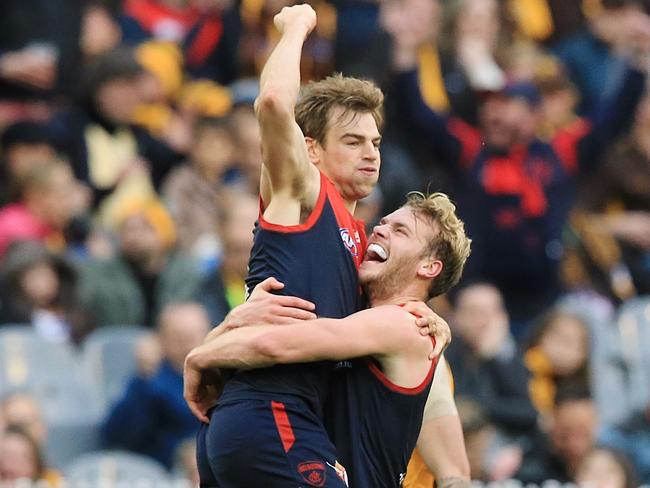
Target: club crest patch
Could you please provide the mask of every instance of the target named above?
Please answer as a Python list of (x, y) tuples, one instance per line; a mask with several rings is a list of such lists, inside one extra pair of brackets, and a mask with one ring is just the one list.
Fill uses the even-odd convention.
[(339, 230), (343, 242), (346, 247), (354, 257), (358, 257), (358, 250), (357, 243), (360, 243), (360, 238), (358, 233), (356, 230), (354, 237), (352, 236), (347, 228), (340, 228)]
[(310, 486), (317, 487), (324, 487), (326, 478), (325, 464), (318, 461), (308, 461), (298, 464), (298, 471), (302, 477)]

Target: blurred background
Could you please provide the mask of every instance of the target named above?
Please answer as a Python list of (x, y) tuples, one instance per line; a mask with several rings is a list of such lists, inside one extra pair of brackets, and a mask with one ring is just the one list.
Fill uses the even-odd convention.
[[(258, 208), (257, 196), (260, 165), (259, 133), (253, 109), (259, 73), (278, 36), (271, 19), (289, 0), (2, 0), (0, 12), (0, 486), (15, 486), (21, 478), (56, 488), (64, 482), (149, 480), (151, 486), (198, 486), (192, 440), (198, 426), (182, 399), (183, 358), (244, 296), (243, 282)], [(646, 93), (650, 54), (650, 1), (620, 0), (314, 0), (319, 23), (305, 44), (301, 69), (304, 82), (337, 72), (374, 80), (388, 94), (379, 186), (357, 209), (370, 228), (377, 217), (398, 207), (409, 190), (448, 192), (457, 204), (474, 244), (463, 282), (450, 296), (435, 300), (434, 308), (449, 321), (455, 338), (448, 352), (473, 475), (478, 484), (508, 480), (551, 486), (550, 481), (617, 488), (650, 484), (650, 103)]]

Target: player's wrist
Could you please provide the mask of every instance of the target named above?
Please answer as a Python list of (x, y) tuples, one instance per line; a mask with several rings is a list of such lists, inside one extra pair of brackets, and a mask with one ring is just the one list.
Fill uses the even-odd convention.
[(471, 482), (468, 478), (451, 476), (435, 480), (435, 488), (468, 488), (472, 486)]
[(207, 367), (204, 363), (203, 355), (200, 351), (200, 347), (193, 350), (186, 356), (184, 369), (187, 370), (201, 371)]
[(303, 22), (297, 21), (285, 27), (284, 31), (282, 33), (282, 37), (286, 39), (290, 39), (302, 42), (307, 38), (311, 31), (311, 27)]

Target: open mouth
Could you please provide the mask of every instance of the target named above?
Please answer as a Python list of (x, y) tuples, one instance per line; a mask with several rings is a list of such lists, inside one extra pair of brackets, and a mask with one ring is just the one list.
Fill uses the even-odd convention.
[(371, 243), (368, 247), (366, 253), (365, 260), (368, 261), (381, 262), (385, 262), (388, 257), (388, 253), (383, 247), (376, 243)]

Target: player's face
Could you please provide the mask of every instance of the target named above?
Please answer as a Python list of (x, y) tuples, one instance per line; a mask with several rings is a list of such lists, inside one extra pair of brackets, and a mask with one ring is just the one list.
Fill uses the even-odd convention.
[(328, 128), (323, 145), (316, 143), (314, 162), (332, 181), (345, 200), (356, 201), (369, 195), (378, 180), (380, 164), (380, 153), (379, 146), (381, 139), (375, 120), (370, 113), (352, 113), (343, 115), (343, 109), (337, 107), (333, 109), (329, 119)]
[(391, 294), (411, 281), (420, 277), (423, 267), (428, 265), (432, 258), (426, 255), (428, 245), (438, 231), (437, 225), (427, 218), (417, 214), (408, 207), (403, 207), (385, 217), (374, 228), (368, 240), (369, 244), (359, 270), (360, 283), (368, 288), (369, 293)]

